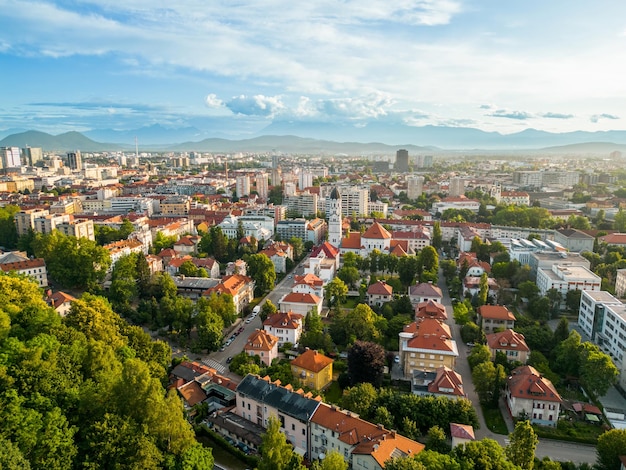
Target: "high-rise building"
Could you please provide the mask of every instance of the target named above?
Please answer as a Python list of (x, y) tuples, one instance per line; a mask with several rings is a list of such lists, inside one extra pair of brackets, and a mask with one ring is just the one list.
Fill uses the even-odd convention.
[(239, 175), (236, 179), (236, 196), (239, 198), (246, 196), (250, 194), (250, 177), (247, 175)]
[(279, 166), (279, 155), (278, 155), (274, 153), (272, 156), (272, 169), (277, 169)]
[(70, 169), (79, 171), (82, 170), (82, 159), (80, 151), (75, 151), (77, 152), (68, 152), (67, 155), (67, 164)]
[(330, 244), (338, 248), (340, 248), (342, 236), (342, 198), (337, 188), (335, 186), (326, 202), (326, 213), (328, 220), (328, 240)]
[(300, 174), (299, 175), (299, 188), (300, 190), (304, 190), (304, 189), (312, 186), (313, 184), (313, 175), (310, 171), (306, 170), (301, 170)]
[(433, 161), (433, 156), (431, 155), (420, 155), (416, 157), (416, 166), (419, 168), (427, 168), (432, 167)]
[(423, 188), (424, 178), (423, 176), (415, 175), (410, 175), (407, 179), (407, 195), (410, 200), (414, 200), (420, 197), (423, 192)]
[(396, 159), (394, 169), (397, 172), (401, 172), (405, 173), (409, 171), (409, 156), (408, 151), (404, 149), (399, 149), (396, 154)]
[(38, 162), (43, 160), (43, 152), (41, 147), (27, 147), (22, 149), (23, 162), (28, 166), (34, 166)]
[(449, 197), (459, 197), (465, 194), (465, 179), (458, 177), (454, 177), (450, 179), (449, 188)]
[(259, 197), (263, 199), (267, 199), (269, 194), (268, 185), (268, 174), (263, 172), (264, 173), (257, 173), (255, 177), (256, 189)]
[(315, 216), (318, 211), (318, 195), (310, 192), (306, 191), (295, 195), (289, 196), (285, 196), (283, 202), (289, 212), (290, 216), (304, 217)]
[(365, 216), (369, 215), (369, 190), (365, 188), (351, 187), (349, 188), (342, 189), (341, 195), (342, 213), (346, 216)]
[(282, 178), (281, 169), (279, 168), (273, 168), (271, 174), (271, 182), (272, 186), (280, 186), (282, 183)]
[(21, 165), (20, 151), (19, 147), (1, 147), (0, 151), (2, 163), (2, 168), (6, 169), (13, 168), (19, 168)]

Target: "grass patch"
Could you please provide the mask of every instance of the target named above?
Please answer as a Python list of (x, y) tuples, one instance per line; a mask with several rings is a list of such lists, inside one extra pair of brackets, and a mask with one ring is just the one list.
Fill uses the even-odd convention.
[(360, 303), (358, 297), (348, 297), (345, 302), (341, 305), (342, 308), (349, 309), (353, 309)]
[(324, 394), (325, 402), (334, 404), (338, 404), (342, 396), (342, 391), (337, 381), (333, 381), (329, 387), (325, 390)]
[(598, 437), (606, 431), (605, 426), (592, 424), (580, 421), (575, 421), (559, 420), (555, 428), (532, 425), (538, 436), (544, 438), (562, 440), (596, 445)]
[(508, 428), (499, 407), (495, 407), (495, 408), (481, 404), (481, 407), (487, 428), (496, 434), (507, 435), (509, 434)]

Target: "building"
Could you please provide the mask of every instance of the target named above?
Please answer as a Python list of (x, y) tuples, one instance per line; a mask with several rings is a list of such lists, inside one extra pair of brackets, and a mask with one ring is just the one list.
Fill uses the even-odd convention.
[(450, 198), (458, 198), (465, 195), (465, 179), (458, 177), (454, 177), (450, 179), (449, 186), (449, 190), (448, 194)]
[(236, 178), (236, 196), (239, 198), (246, 196), (250, 194), (250, 177), (247, 175), (238, 175)]
[(525, 341), (525, 336), (510, 329), (500, 332), (488, 334), (486, 337), (487, 344), (491, 353), (492, 360), (495, 360), (497, 353), (504, 353), (508, 361), (511, 362), (517, 361), (522, 363), (526, 363), (530, 350)]
[(583, 251), (593, 252), (595, 238), (579, 230), (569, 228), (567, 229), (561, 229), (555, 230), (554, 237), (554, 241), (560, 244), (571, 252), (585, 252)]
[(268, 174), (263, 172), (264, 173), (257, 173), (255, 177), (256, 190), (259, 197), (264, 200), (267, 200), (269, 193), (269, 188), (268, 184), (269, 182), (268, 178)]
[(610, 246), (626, 247), (626, 233), (613, 233), (599, 237), (599, 242), (604, 243)]
[(583, 267), (588, 270), (590, 269), (590, 261), (585, 258), (578, 253), (571, 253), (563, 251), (543, 251), (530, 253), (528, 260), (528, 264), (530, 268), (530, 280), (537, 280), (537, 274), (539, 269), (551, 269), (553, 265), (562, 266), (566, 266)]
[(420, 303), (430, 301), (441, 303), (443, 296), (441, 289), (436, 285), (431, 282), (426, 283), (418, 283), (409, 287), (408, 294), (409, 298), (414, 306)]
[(315, 309), (319, 313), (321, 312), (323, 307), (322, 298), (321, 298), (314, 294), (291, 292), (282, 297), (279, 301), (279, 309), (283, 312), (289, 312), (289, 311), (305, 316)]
[(514, 315), (507, 307), (498, 305), (484, 305), (477, 308), (478, 324), (486, 334), (492, 333), (497, 329), (513, 329), (515, 324), (516, 319)]
[(281, 346), (286, 343), (297, 344), (303, 331), (303, 323), (304, 315), (299, 314), (292, 311), (283, 311), (269, 315), (263, 323), (263, 329), (268, 333), (278, 338), (278, 345)]
[(77, 238), (85, 238), (94, 241), (95, 239), (95, 231), (93, 221), (88, 219), (74, 219), (70, 222), (65, 222), (61, 223), (56, 226), (57, 230), (58, 230), (67, 236), (71, 236)]
[(67, 164), (70, 169), (78, 171), (81, 171), (83, 167), (82, 163), (82, 159), (80, 151), (76, 150), (78, 151), (72, 152), (68, 152), (67, 155)]
[(270, 366), (274, 359), (278, 358), (278, 345), (279, 339), (275, 336), (263, 330), (259, 330), (257, 329), (249, 336), (244, 347), (245, 355), (254, 356), (252, 355), (258, 356), (263, 364)]
[(625, 297), (626, 291), (626, 269), (617, 269), (616, 276), (615, 291), (615, 295), (619, 298)]
[(45, 261), (43, 258), (39, 258), (29, 259), (27, 258), (22, 260), (9, 262), (0, 262), (0, 268), (4, 273), (14, 272), (31, 278), (37, 283), (39, 287), (48, 287), (47, 272)]
[(76, 300), (76, 298), (70, 295), (60, 291), (58, 291), (49, 295), (46, 300), (49, 305), (62, 317), (64, 317), (68, 314), (71, 309), (72, 302)]
[(283, 205), (287, 206), (287, 210), (292, 217), (305, 217), (316, 216), (318, 212), (318, 195), (314, 193), (310, 193), (309, 191), (304, 191), (295, 195), (289, 196), (285, 196), (283, 200)]
[(538, 269), (537, 275), (536, 284), (539, 289), (540, 294), (545, 296), (548, 290), (554, 289), (558, 290), (564, 299), (568, 291), (575, 290), (585, 291), (586, 290), (597, 291), (601, 290), (601, 278), (586, 268), (578, 266), (558, 265), (553, 265), (551, 269), (542, 268)]
[(407, 195), (410, 200), (416, 200), (423, 194), (424, 177), (419, 175), (410, 175), (407, 179)]
[(385, 303), (393, 301), (393, 288), (384, 281), (380, 280), (368, 287), (366, 296), (368, 305), (371, 307), (382, 307)]
[(21, 167), (21, 160), (20, 151), (19, 147), (0, 147), (0, 156), (1, 164), (3, 169), (15, 169)]
[(415, 321), (420, 321), (427, 318), (434, 319), (444, 322), (447, 322), (448, 317), (445, 306), (443, 304), (436, 302), (432, 300), (422, 302), (418, 303), (415, 307)]
[(428, 318), (418, 322), (414, 322), (404, 327), (403, 331), (399, 333), (400, 360), (402, 365), (405, 377), (409, 378), (413, 376), (415, 370), (433, 371), (440, 367), (445, 366), (454, 369), (458, 352), (456, 343), (451, 334), (449, 326), (438, 320)]
[(28, 166), (35, 166), (39, 162), (43, 160), (43, 152), (41, 147), (27, 147), (22, 149), (22, 154), (24, 163)]
[(454, 197), (449, 196), (440, 201), (433, 203), (431, 210), (431, 214), (442, 214), (448, 209), (454, 209), (461, 210), (465, 209), (477, 213), (480, 207), (480, 201), (472, 199), (469, 199), (464, 196)]
[(330, 244), (337, 248), (340, 248), (342, 237), (342, 222), (343, 224), (341, 201), (341, 196), (337, 188), (335, 186), (326, 202), (326, 213), (328, 220), (328, 240)]
[(449, 398), (460, 398), (465, 397), (461, 375), (446, 366), (442, 366), (433, 371), (423, 371), (415, 370), (412, 378), (411, 387), (412, 393), (421, 396), (426, 396), (430, 395), (437, 396), (443, 396)]
[(321, 403), (312, 416), (310, 425), (311, 435), (311, 451), (309, 455), (314, 459), (323, 459), (328, 452), (335, 450), (341, 455), (348, 464), (348, 468), (355, 470), (381, 470), (385, 468), (385, 462), (393, 457), (406, 457), (417, 454), (424, 449), (424, 445), (404, 437), (391, 430), (387, 430), (381, 425), (377, 425), (363, 420), (353, 413), (327, 404)]
[(341, 214), (346, 217), (365, 216), (370, 215), (369, 204), (369, 188), (347, 187), (349, 188), (342, 188), (340, 196), (341, 196)]
[(18, 236), (27, 235), (31, 230), (35, 231), (35, 220), (41, 217), (49, 216), (49, 211), (46, 209), (29, 209), (25, 210), (21, 210), (15, 214), (14, 218), (16, 229)]
[(244, 307), (250, 303), (254, 298), (254, 294), (255, 282), (249, 277), (239, 274), (224, 276), (224, 277), (218, 285), (205, 291), (203, 295), (208, 296), (214, 293), (220, 295), (226, 293), (232, 295), (235, 307), (238, 313), (242, 312)]
[(301, 191), (305, 189), (306, 188), (313, 186), (313, 182), (314, 176), (312, 172), (304, 169), (302, 169), (299, 174), (298, 177), (298, 186)]
[(280, 429), (288, 441), (293, 445), (294, 451), (301, 455), (307, 454), (310, 448), (309, 439), (309, 430), (311, 418), (321, 402), (321, 398), (294, 392), (292, 388), (280, 386), (280, 381), (271, 382), (268, 376), (267, 379), (249, 374), (238, 384), (236, 391), (236, 407), (234, 413), (266, 429), (270, 416), (278, 419), (280, 423)]
[(409, 173), (409, 156), (408, 151), (404, 149), (401, 149), (396, 151), (396, 158), (394, 168), (395, 172), (405, 173)]
[(293, 376), (299, 380), (301, 385), (305, 386), (313, 390), (322, 390), (329, 386), (332, 381), (333, 376), (332, 369), (333, 360), (315, 350), (312, 350), (307, 348), (307, 350), (291, 361), (291, 368)]
[(555, 427), (559, 418), (560, 408), (562, 400), (551, 381), (540, 375), (538, 371), (531, 366), (524, 366), (514, 369), (507, 381), (505, 392), (505, 398), (511, 416), (515, 418), (528, 418), (532, 424)]
[(182, 195), (178, 195), (176, 196), (171, 196), (160, 202), (160, 211), (162, 215), (167, 216), (184, 216), (188, 215), (191, 207), (191, 197)]
[(452, 440), (452, 449), (460, 445), (464, 445), (470, 442), (475, 440), (474, 428), (470, 425), (466, 425), (454, 423), (450, 423), (450, 433)]

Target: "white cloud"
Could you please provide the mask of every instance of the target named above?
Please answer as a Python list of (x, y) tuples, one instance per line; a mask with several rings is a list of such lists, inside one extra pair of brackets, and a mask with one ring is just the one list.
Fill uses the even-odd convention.
[(529, 119), (533, 117), (530, 113), (523, 111), (511, 111), (504, 109), (499, 109), (491, 113), (487, 116), (495, 117), (511, 119), (520, 120), (524, 120)]
[(603, 119), (616, 120), (620, 119), (620, 117), (616, 115), (605, 113), (601, 113), (603, 114), (596, 114), (591, 116), (590, 119), (591, 122), (596, 123), (600, 120)]
[(249, 96), (243, 95), (239, 95), (226, 102), (224, 105), (234, 113), (251, 116), (273, 117), (278, 113), (285, 108), (285, 107), (280, 98), (276, 96), (273, 97), (261, 95)]
[(215, 95), (217, 94), (211, 93), (206, 96), (205, 100), (205, 104), (210, 108), (219, 108), (224, 106), (224, 102)]
[(362, 97), (325, 99), (318, 101), (317, 106), (318, 111), (327, 116), (339, 116), (348, 117), (353, 119), (376, 118), (387, 115), (388, 109), (394, 103), (389, 97), (382, 93), (371, 93)]

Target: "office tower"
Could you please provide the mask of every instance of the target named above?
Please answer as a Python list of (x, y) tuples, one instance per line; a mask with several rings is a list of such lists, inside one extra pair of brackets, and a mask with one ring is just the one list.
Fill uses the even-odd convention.
[(326, 212), (328, 219), (328, 240), (330, 244), (338, 248), (341, 246), (342, 232), (342, 198), (337, 188), (335, 186), (326, 202)]
[(70, 169), (79, 171), (82, 170), (82, 160), (80, 151), (75, 151), (77, 152), (68, 152), (67, 155), (67, 162), (68, 166)]
[(407, 179), (407, 195), (410, 200), (414, 200), (420, 197), (423, 192), (423, 188), (424, 178), (423, 176), (415, 175), (410, 175)]
[(449, 197), (459, 197), (465, 194), (465, 179), (457, 177), (450, 178), (449, 191)]
[(250, 194), (250, 177), (247, 175), (239, 175), (236, 179), (236, 196), (239, 198), (246, 196)]
[(13, 168), (17, 168), (21, 166), (20, 151), (19, 147), (2, 147), (0, 149), (2, 164), (2, 168), (6, 169)]
[(408, 151), (404, 149), (399, 149), (396, 154), (396, 159), (394, 169), (397, 172), (401, 172), (405, 173), (409, 171), (409, 158)]
[(302, 170), (299, 175), (299, 188), (301, 191), (313, 185), (313, 175), (310, 171), (306, 170)]
[(23, 161), (27, 166), (34, 166), (38, 162), (43, 160), (43, 155), (42, 148), (38, 147), (27, 147), (22, 149)]
[(259, 197), (263, 199), (267, 199), (268, 195), (268, 173), (256, 173), (256, 190)]
[(416, 157), (416, 166), (419, 168), (428, 168), (432, 166), (433, 162), (433, 156), (431, 155), (420, 155)]

